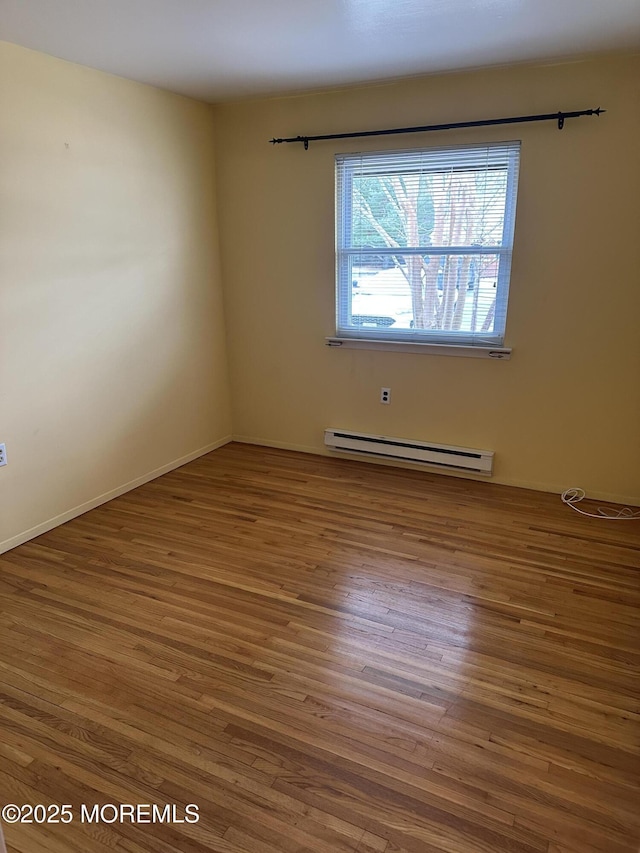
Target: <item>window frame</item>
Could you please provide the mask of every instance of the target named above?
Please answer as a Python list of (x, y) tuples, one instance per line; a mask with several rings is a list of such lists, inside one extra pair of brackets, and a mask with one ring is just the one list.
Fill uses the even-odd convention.
[[(488, 355), (499, 358), (508, 357), (511, 350), (504, 346), (516, 213), (517, 190), (520, 156), (520, 140), (504, 142), (341, 154), (335, 156), (336, 198), (336, 335), (326, 339), (329, 344), (335, 346), (387, 348), (402, 351), (425, 351), (459, 355)], [(507, 174), (502, 241), (498, 244), (479, 246), (364, 247), (351, 245), (353, 198), (353, 182), (356, 175), (397, 174), (416, 171), (416, 163), (423, 157), (427, 164), (424, 172), (441, 172), (456, 169), (467, 171), (475, 166), (482, 169), (507, 167)], [(353, 295), (352, 276), (353, 259), (368, 255), (383, 256), (415, 254), (426, 255), (495, 255), (498, 262), (494, 327), (491, 333), (466, 332), (462, 330), (435, 330), (396, 329), (353, 325), (351, 308)]]

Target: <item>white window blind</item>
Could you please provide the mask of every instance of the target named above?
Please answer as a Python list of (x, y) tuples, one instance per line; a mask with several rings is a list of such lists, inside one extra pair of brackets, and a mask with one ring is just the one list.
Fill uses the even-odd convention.
[(338, 155), (336, 159), (337, 241), (337, 338), (448, 344), (459, 346), (502, 346), (504, 338), (514, 227), (520, 142), (415, 150)]

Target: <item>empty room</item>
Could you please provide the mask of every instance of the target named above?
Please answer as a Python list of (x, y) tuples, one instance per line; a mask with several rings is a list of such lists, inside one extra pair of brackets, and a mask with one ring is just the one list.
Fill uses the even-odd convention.
[(640, 849), (640, 9), (637, 0), (60, 0), (0, 0), (0, 849), (1, 853), (634, 853)]

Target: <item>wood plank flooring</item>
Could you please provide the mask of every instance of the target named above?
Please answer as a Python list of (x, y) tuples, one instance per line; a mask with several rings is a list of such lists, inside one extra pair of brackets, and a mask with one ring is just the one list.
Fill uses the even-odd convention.
[[(0, 803), (70, 805), (74, 820), (67, 824), (4, 824), (9, 853), (562, 853), (637, 853), (640, 840), (639, 798), (640, 522), (595, 521), (579, 517), (552, 495), (427, 474), (232, 443), (0, 557)], [(82, 823), (81, 804), (176, 804), (179, 819), (188, 803), (199, 806), (199, 823), (108, 822)]]

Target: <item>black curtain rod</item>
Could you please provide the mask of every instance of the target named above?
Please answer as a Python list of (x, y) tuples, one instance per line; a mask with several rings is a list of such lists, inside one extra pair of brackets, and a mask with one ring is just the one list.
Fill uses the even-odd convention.
[(599, 107), (594, 109), (567, 112), (561, 111), (554, 113), (503, 118), (410, 127), (348, 133), (332, 134), (309, 136), (300, 136), (285, 138), (274, 138), (270, 140), (271, 144), (294, 143), (303, 143), (306, 151), (311, 141), (354, 138), (447, 130), (451, 129), (544, 121), (552, 120), (557, 121), (559, 130), (563, 129), (565, 120), (569, 118), (575, 118), (583, 116), (599, 115), (607, 111)]

